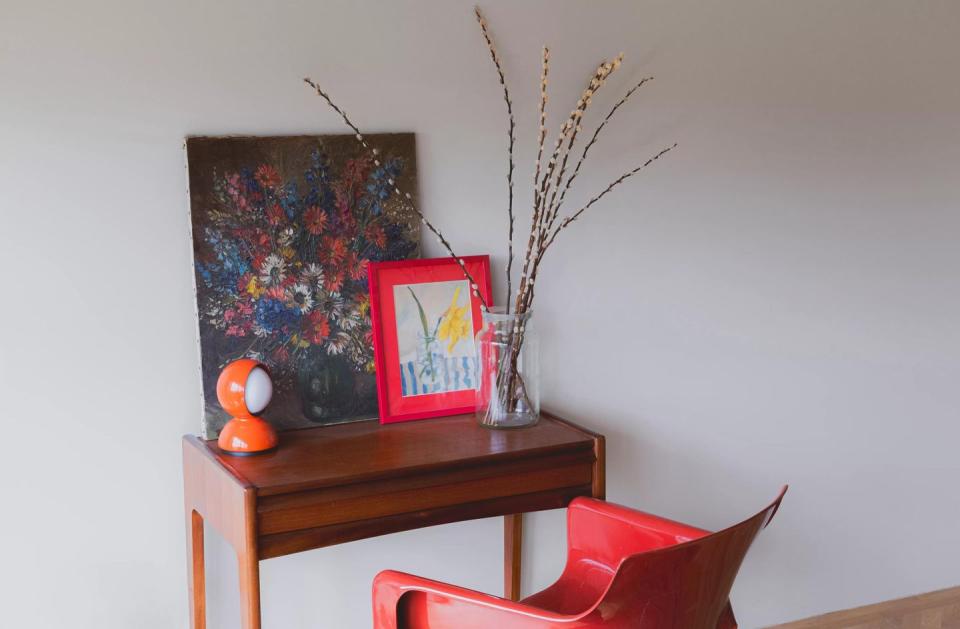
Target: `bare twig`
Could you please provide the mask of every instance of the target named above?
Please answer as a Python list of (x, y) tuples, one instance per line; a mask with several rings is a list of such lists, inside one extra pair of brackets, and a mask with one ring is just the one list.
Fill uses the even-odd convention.
[(581, 129), (580, 123), (595, 94), (605, 82), (608, 77), (621, 65), (624, 56), (621, 52), (612, 62), (603, 64), (599, 66), (604, 70), (604, 74), (599, 74), (591, 81), (590, 85), (584, 92), (582, 98), (581, 114), (577, 119), (577, 123), (570, 135), (568, 143), (564, 151), (562, 164), (554, 182), (554, 187), (545, 217), (550, 216), (553, 212), (553, 206), (566, 170), (570, 152)]
[(545, 231), (549, 232), (552, 228), (567, 193), (580, 171), (582, 165), (592, 147), (596, 142), (602, 130), (621, 106), (624, 105), (633, 94), (635, 92), (646, 83), (653, 80), (653, 77), (646, 77), (639, 82), (633, 87), (617, 102), (606, 116), (596, 128), (590, 140), (584, 147), (580, 157), (572, 173), (565, 183), (564, 187), (559, 199), (553, 209), (551, 218)]
[(618, 185), (627, 179), (633, 176), (678, 146), (676, 142), (674, 144), (662, 150), (639, 166), (625, 173), (611, 183), (600, 193), (594, 197), (585, 205), (573, 214), (565, 218), (554, 230), (542, 249), (545, 252), (555, 239), (557, 234), (582, 215), (588, 209), (607, 194)]
[(534, 191), (535, 205), (539, 205), (539, 188), (542, 160), (546, 135), (546, 106), (548, 98), (547, 90), (549, 65), (549, 48), (544, 46), (542, 50), (542, 64), (540, 84), (539, 116), (538, 121), (538, 147), (537, 158), (535, 163), (534, 184)]
[(621, 64), (622, 53), (612, 62), (604, 62), (599, 65), (570, 115), (561, 127), (545, 172), (540, 182), (539, 191), (535, 198), (535, 205), (532, 218), (532, 225), (524, 260), (524, 265), (517, 294), (515, 311), (519, 313), (523, 304), (530, 301), (525, 294), (530, 283), (529, 278), (532, 263), (537, 256), (537, 252), (546, 237), (542, 232), (549, 206), (547, 200), (551, 183), (562, 155), (566, 155), (579, 130), (579, 123), (584, 113), (591, 103), (593, 95), (603, 84), (608, 76)]
[(512, 276), (514, 228), (513, 197), (514, 150), (515, 140), (515, 121), (512, 109), (512, 103), (499, 56), (487, 28), (486, 21), (480, 11), (479, 7), (475, 7), (475, 15), (486, 43), (497, 72), (502, 89), (509, 119), (508, 130), (508, 171), (507, 175), (508, 189), (508, 253), (506, 270), (507, 290), (507, 310), (509, 314), (509, 296), (512, 292)]

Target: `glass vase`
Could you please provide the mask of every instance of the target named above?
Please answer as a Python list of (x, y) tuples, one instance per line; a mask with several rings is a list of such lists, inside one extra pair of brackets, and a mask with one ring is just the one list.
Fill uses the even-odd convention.
[(476, 337), (476, 345), (479, 358), (479, 388), (477, 393), (476, 416), (478, 422), (484, 427), (500, 429), (518, 428), (535, 425), (539, 419), (539, 341), (532, 318), (532, 311), (521, 314), (506, 314), (503, 309), (495, 308), (483, 313), (483, 324)]

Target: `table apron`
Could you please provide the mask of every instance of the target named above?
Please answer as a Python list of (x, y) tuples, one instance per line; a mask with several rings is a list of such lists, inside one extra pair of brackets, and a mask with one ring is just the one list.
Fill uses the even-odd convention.
[(530, 493), (509, 495), (503, 497), (422, 510), (282, 533), (260, 536), (258, 542), (260, 559), (266, 559), (417, 528), (475, 519), (554, 509), (564, 508), (577, 496), (592, 496), (592, 485), (588, 482), (580, 485)]
[(494, 463), (365, 482), (277, 496), (259, 497), (257, 503), (257, 528), (261, 536), (382, 517), (471, 502), (574, 486), (591, 482), (595, 457), (591, 450), (581, 450), (498, 464)]

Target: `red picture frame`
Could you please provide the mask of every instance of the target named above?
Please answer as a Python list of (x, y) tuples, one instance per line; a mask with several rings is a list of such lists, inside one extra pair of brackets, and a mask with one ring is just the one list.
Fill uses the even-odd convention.
[[(473, 340), (482, 323), (480, 299), (473, 294), (470, 283), (457, 261), (451, 258), (435, 258), (370, 263), (368, 275), (379, 413), (382, 424), (473, 412), (479, 365)], [(489, 306), (493, 306), (489, 255), (461, 257), (466, 268), (478, 284), (477, 288)]]

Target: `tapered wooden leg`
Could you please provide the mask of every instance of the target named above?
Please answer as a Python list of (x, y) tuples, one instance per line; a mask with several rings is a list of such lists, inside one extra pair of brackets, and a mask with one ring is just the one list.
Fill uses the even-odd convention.
[(204, 522), (200, 514), (193, 510), (189, 510), (187, 517), (188, 580), (191, 629), (205, 629), (205, 575), (204, 552)]
[(261, 629), (260, 600), (259, 561), (256, 553), (247, 549), (238, 551), (238, 560), (240, 587), (241, 625), (242, 629)]
[(504, 597), (510, 600), (516, 601), (520, 599), (522, 540), (522, 513), (504, 516), (504, 588), (505, 592)]

